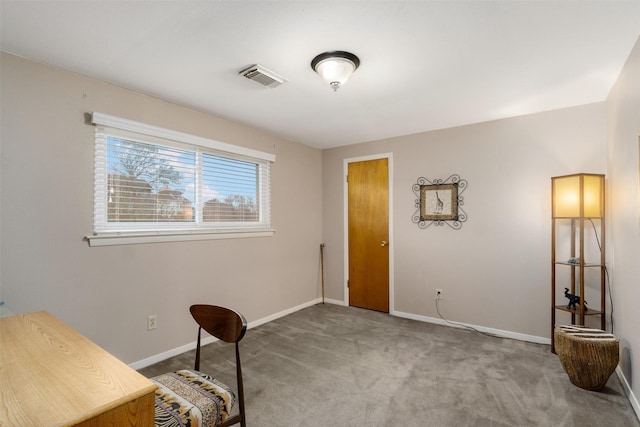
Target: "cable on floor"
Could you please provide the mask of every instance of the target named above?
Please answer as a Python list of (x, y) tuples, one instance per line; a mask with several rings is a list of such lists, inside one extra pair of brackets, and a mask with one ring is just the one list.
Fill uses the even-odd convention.
[(434, 298), (437, 313), (440, 318), (445, 322), (450, 325), (464, 328), (483, 335), (495, 338), (506, 339), (510, 339), (512, 338), (497, 335), (482, 331), (479, 330), (469, 325), (464, 324), (452, 321), (449, 320), (442, 316), (439, 309), (439, 298)]

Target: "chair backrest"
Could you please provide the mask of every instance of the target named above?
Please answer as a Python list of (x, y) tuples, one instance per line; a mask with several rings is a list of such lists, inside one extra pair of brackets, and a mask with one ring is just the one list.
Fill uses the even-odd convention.
[(202, 329), (219, 339), (228, 343), (235, 343), (236, 371), (238, 394), (238, 400), (240, 408), (239, 414), (226, 420), (226, 422), (221, 425), (226, 426), (240, 422), (243, 427), (246, 425), (246, 420), (244, 404), (244, 397), (242, 375), (238, 342), (244, 337), (247, 327), (247, 323), (245, 317), (241, 314), (228, 308), (210, 305), (199, 304), (190, 306), (190, 311), (194, 319), (199, 324), (196, 351), (195, 370), (200, 370), (200, 359), (201, 333)]
[(201, 331), (203, 329), (213, 336), (227, 343), (236, 343), (236, 348), (239, 341), (243, 338), (246, 331), (247, 323), (243, 315), (233, 310), (223, 307), (201, 304), (190, 306), (190, 311), (194, 319), (199, 324), (196, 352), (195, 369), (199, 370), (200, 361)]
[(241, 340), (246, 332), (247, 322), (243, 315), (233, 310), (223, 307), (209, 305), (199, 304), (190, 306), (190, 311), (193, 317), (200, 327), (213, 336), (228, 343), (235, 343)]

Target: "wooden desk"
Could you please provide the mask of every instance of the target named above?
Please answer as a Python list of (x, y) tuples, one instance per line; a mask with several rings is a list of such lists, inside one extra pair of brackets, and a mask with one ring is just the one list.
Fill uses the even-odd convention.
[(156, 387), (152, 382), (47, 312), (42, 311), (33, 313), (0, 318), (0, 427), (16, 426), (154, 426), (154, 391)]

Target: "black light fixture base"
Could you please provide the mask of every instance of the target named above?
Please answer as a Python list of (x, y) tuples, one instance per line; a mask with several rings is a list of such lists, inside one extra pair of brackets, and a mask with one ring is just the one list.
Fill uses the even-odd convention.
[(355, 55), (349, 52), (343, 51), (329, 51), (320, 54), (315, 57), (311, 62), (311, 67), (314, 71), (318, 71), (316, 69), (317, 64), (322, 61), (329, 58), (342, 58), (346, 59), (350, 61), (354, 64), (354, 71), (359, 67), (360, 63), (359, 58)]

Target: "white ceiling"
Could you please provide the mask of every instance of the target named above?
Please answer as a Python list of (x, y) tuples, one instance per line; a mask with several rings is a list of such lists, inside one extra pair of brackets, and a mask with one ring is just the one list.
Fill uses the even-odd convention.
[[(258, 1), (0, 1), (0, 50), (90, 76), (237, 122), (247, 124), (304, 144), (325, 148), (438, 129), (605, 100), (640, 33), (640, 0), (623, 1)], [(336, 94), (309, 67), (314, 56), (327, 50), (347, 50), (359, 56), (362, 65)], [(289, 82), (271, 90), (237, 75), (240, 70), (257, 63), (285, 77)]]

